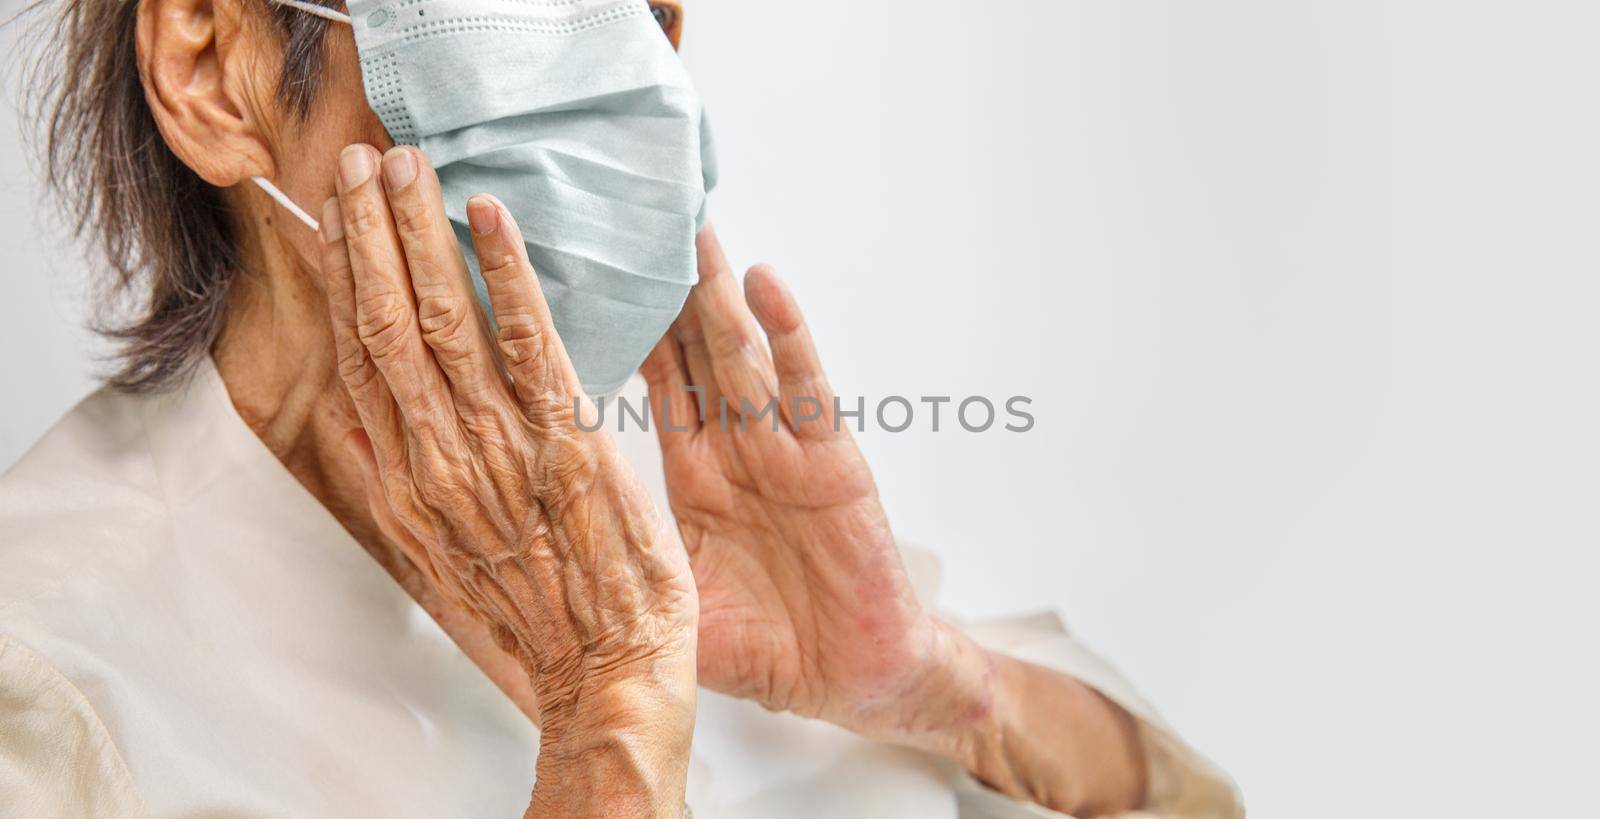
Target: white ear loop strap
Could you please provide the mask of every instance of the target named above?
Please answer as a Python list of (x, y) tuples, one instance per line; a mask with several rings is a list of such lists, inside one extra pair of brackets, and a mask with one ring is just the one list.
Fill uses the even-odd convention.
[[(314, 231), (319, 231), (319, 223), (272, 183), (260, 176), (252, 176), (252, 181), (278, 203)], [(324, 6), (302, 0), (269, 0), (275, 3), (296, 9), (315, 16), (341, 23), (351, 24), (350, 16)]]
[(324, 6), (302, 0), (271, 0), (269, 1), (285, 6), (294, 8), (309, 14), (330, 20), (347, 24), (351, 23), (351, 16)]
[(272, 183), (260, 176), (254, 176), (250, 179), (279, 204), (308, 226), (314, 232), (319, 230), (319, 223)]

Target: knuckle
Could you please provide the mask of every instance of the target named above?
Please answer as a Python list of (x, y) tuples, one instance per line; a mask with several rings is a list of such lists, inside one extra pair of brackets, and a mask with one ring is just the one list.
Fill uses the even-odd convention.
[(487, 281), (509, 281), (514, 280), (522, 274), (522, 266), (518, 257), (514, 252), (502, 250), (491, 250), (480, 255), (480, 266), (482, 274)]
[(369, 236), (387, 225), (388, 220), (383, 208), (371, 198), (366, 196), (357, 196), (342, 205), (344, 216), (346, 234), (354, 239)]
[(518, 386), (517, 393), (521, 411), (523, 433), (535, 449), (535, 461), (543, 465), (545, 474), (569, 474), (586, 459), (594, 459), (594, 453), (586, 442), (587, 436), (580, 434), (580, 421), (594, 418), (595, 410), (591, 403), (585, 411), (580, 406), (588, 402), (550, 384)]
[(443, 348), (462, 348), (468, 340), (470, 310), (464, 300), (450, 295), (440, 294), (426, 294), (419, 299), (417, 312), (419, 324), (425, 341), (431, 346)]
[(755, 346), (753, 338), (741, 329), (729, 329), (724, 331), (708, 334), (707, 341), (714, 356), (721, 358), (731, 358), (743, 360), (753, 353)]
[(365, 348), (358, 344), (340, 344), (337, 353), (337, 367), (340, 377), (351, 390), (360, 390), (369, 385), (376, 376), (375, 368), (371, 366)]
[(390, 206), (396, 227), (403, 234), (425, 235), (432, 232), (435, 222), (433, 210), (423, 201), (417, 201), (417, 197), (407, 195), (403, 192), (391, 199)]
[(578, 419), (578, 402), (561, 391), (545, 386), (537, 385), (520, 390), (520, 395), (537, 440), (548, 441), (560, 440), (566, 433), (576, 428)]
[(755, 364), (764, 363), (768, 355), (766, 348), (751, 335), (741, 335), (734, 347), (734, 354), (738, 360)]
[(518, 320), (514, 317), (503, 317), (496, 337), (507, 366), (517, 371), (526, 373), (545, 358), (545, 334), (537, 322), (530, 320)]
[(380, 293), (363, 299), (358, 303), (357, 334), (374, 358), (384, 358), (393, 355), (404, 341), (405, 334), (410, 330), (410, 309), (399, 297), (391, 293)]

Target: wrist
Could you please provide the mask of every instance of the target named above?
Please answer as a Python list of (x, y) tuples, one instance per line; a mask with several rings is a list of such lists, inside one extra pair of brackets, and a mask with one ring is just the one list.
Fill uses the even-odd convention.
[(644, 669), (629, 669), (587, 681), (553, 699), (560, 704), (548, 707), (541, 703), (540, 749), (537, 764), (537, 778), (530, 815), (545, 816), (647, 815), (676, 817), (681, 815), (695, 712), (694, 660), (692, 656), (659, 660)]
[(973, 754), (973, 738), (984, 735), (995, 716), (997, 691), (996, 658), (956, 627), (931, 617), (926, 658), (910, 673), (889, 706), (864, 714), (864, 733), (874, 739), (912, 747), (965, 763)]
[(955, 758), (970, 774), (993, 789), (1014, 797), (1039, 801), (1033, 793), (1024, 771), (1013, 756), (1020, 736), (1013, 711), (1016, 697), (1023, 696), (1017, 689), (1017, 661), (998, 655), (990, 655), (992, 669), (989, 707), (980, 718), (966, 725), (954, 744), (959, 750)]
[(1100, 815), (1136, 806), (1142, 799), (1144, 780), (1142, 756), (1131, 717), (1088, 686), (1072, 678), (985, 649), (958, 629), (936, 621), (939, 631), (935, 649), (896, 704), (893, 719), (877, 719), (872, 738), (901, 744), (951, 759), (988, 786), (1004, 794), (1072, 814)]

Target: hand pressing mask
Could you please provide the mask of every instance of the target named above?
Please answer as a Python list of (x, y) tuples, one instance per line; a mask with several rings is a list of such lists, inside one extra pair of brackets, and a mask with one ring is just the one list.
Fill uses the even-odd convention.
[[(699, 96), (645, 0), (350, 0), (349, 7), (367, 99), (395, 143), (419, 146), (437, 168), (447, 211), (483, 302), (488, 299), (471, 246), (465, 207), (469, 195), (485, 191), (499, 197), (518, 222), (555, 323), (585, 389), (595, 398), (618, 391), (674, 320), (696, 278), (695, 237), (705, 218), (706, 196), (716, 180), (713, 151)], [(294, 0), (276, 1), (323, 17), (345, 18), (328, 8)], [(288, 204), (265, 180), (257, 181)]]

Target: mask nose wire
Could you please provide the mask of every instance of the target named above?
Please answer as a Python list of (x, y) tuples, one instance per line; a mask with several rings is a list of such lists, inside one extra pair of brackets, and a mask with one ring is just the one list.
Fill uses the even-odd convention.
[[(260, 176), (254, 176), (250, 179), (279, 204), (295, 216), (315, 232), (319, 230), (319, 223), (272, 183)], [(302, 0), (270, 0), (270, 2), (297, 9), (308, 14), (348, 25), (352, 22), (350, 16), (324, 6)]]

